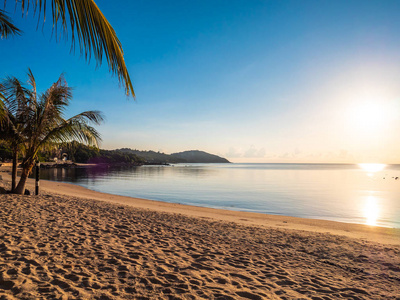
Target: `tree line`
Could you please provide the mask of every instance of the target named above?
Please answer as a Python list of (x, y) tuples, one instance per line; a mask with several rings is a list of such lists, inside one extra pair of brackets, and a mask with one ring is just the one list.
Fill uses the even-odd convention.
[[(122, 150), (123, 149), (111, 150), (100, 149), (96, 147), (90, 146), (74, 141), (73, 142), (55, 145), (54, 149), (39, 151), (37, 157), (38, 161), (43, 162), (49, 162), (54, 161), (55, 158), (62, 159), (64, 153), (65, 155), (66, 159), (75, 163), (94, 164), (98, 164), (102, 163), (109, 164), (125, 164), (140, 165), (148, 163), (144, 158), (132, 153), (128, 153)], [(0, 161), (4, 162), (12, 160), (13, 156), (11, 148), (6, 142), (0, 140)], [(21, 154), (18, 160), (21, 160), (23, 156)]]

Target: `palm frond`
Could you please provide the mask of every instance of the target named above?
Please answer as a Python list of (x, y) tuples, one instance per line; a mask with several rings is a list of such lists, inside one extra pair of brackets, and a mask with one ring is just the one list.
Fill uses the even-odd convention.
[(19, 35), (21, 32), (11, 21), (9, 17), (6, 15), (4, 11), (0, 9), (0, 34), (1, 38), (7, 38), (12, 35)]
[(10, 113), (20, 117), (24, 116), (27, 112), (27, 107), (29, 104), (30, 91), (15, 77), (7, 77), (2, 84), (1, 93), (4, 98), (3, 102), (7, 105), (7, 109)]
[(41, 95), (41, 99), (38, 103), (38, 107), (37, 114), (39, 115), (37, 125), (37, 132), (41, 133), (33, 138), (39, 142), (39, 148), (45, 147), (47, 144), (62, 143), (66, 143), (75, 140), (93, 146), (98, 146), (99, 141), (101, 141), (100, 135), (91, 124), (98, 125), (105, 119), (100, 111), (86, 111), (72, 117), (67, 120), (63, 120), (63, 112), (72, 96), (71, 89), (67, 85), (62, 76), (54, 85)]
[(5, 98), (2, 92), (3, 91), (3, 87), (0, 83), (0, 126), (5, 121), (6, 115), (6, 108), (4, 103), (5, 99)]
[(43, 139), (40, 144), (40, 148), (41, 147), (49, 143), (65, 143), (70, 142), (74, 140), (84, 143), (88, 145), (97, 147), (101, 139), (100, 135), (97, 130), (93, 127), (83, 123), (74, 121), (67, 121), (60, 126), (51, 130)]
[(100, 125), (104, 120), (104, 116), (103, 116), (102, 112), (98, 111), (86, 111), (76, 115), (69, 119), (70, 122), (79, 122), (87, 124), (90, 122), (96, 125)]
[(98, 147), (98, 143), (102, 140), (101, 139), (100, 135), (94, 127), (90, 126), (91, 123), (98, 125), (103, 122), (104, 118), (101, 112), (97, 111), (86, 111), (72, 117), (67, 120), (60, 126), (60, 130), (57, 130), (58, 138), (62, 137), (64, 142), (75, 140), (92, 146)]
[(30, 68), (28, 68), (28, 84), (32, 86), (32, 92), (31, 97), (34, 99), (38, 98), (37, 97), (36, 86), (36, 82), (32, 72)]
[[(125, 63), (124, 56), (121, 43), (117, 37), (114, 30), (93, 0), (51, 0), (51, 4), (53, 24), (57, 35), (57, 25), (61, 22), (62, 31), (65, 36), (68, 31), (68, 23), (71, 25), (72, 49), (74, 49), (76, 37), (78, 41), (81, 54), (84, 54), (86, 59), (90, 60), (92, 53), (100, 66), (104, 55), (109, 67), (110, 71), (118, 77), (119, 81), (124, 83), (126, 95), (135, 97), (133, 86)], [(45, 20), (46, 6), (46, 0), (19, 0), (23, 12), (29, 9), (29, 4), (32, 4), (34, 11), (38, 10), (40, 15), (43, 10), (43, 20)]]

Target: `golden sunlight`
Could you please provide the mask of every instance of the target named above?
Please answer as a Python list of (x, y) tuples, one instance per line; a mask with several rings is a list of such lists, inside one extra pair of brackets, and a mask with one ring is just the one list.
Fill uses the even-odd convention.
[(383, 131), (387, 124), (389, 114), (390, 116), (390, 112), (382, 103), (372, 102), (367, 102), (353, 107), (351, 114), (351, 119), (353, 124), (357, 130), (364, 134), (379, 133)]
[(373, 173), (381, 171), (387, 166), (386, 164), (374, 163), (361, 163), (357, 165), (362, 168), (364, 170), (369, 173)]
[(376, 226), (379, 214), (379, 210), (378, 201), (376, 197), (372, 195), (371, 195), (367, 197), (364, 209), (364, 215), (366, 219), (366, 224), (369, 225)]

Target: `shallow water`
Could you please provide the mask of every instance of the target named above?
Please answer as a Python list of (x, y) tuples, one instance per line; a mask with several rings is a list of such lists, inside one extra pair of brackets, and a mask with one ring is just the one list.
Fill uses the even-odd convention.
[(77, 184), (96, 191), (168, 202), (234, 210), (293, 216), (400, 228), (400, 179), (394, 179), (400, 175), (400, 165), (373, 165), (325, 164), (178, 164), (170, 166), (156, 166), (64, 169), (41, 170), (41, 178)]

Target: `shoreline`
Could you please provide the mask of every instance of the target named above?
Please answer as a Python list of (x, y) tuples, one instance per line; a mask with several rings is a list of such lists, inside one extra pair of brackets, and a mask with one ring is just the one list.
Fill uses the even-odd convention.
[[(219, 221), (232, 222), (246, 226), (267, 227), (306, 231), (320, 233), (328, 233), (353, 238), (385, 244), (400, 245), (400, 229), (394, 228), (376, 226), (317, 219), (304, 218), (281, 215), (277, 215), (249, 212), (235, 211), (173, 203), (159, 201), (104, 193), (91, 190), (78, 185), (54, 181), (40, 180), (40, 194), (49, 193), (56, 194), (62, 196), (69, 196), (95, 200), (118, 204), (127, 205), (132, 207), (170, 213), (181, 214), (186, 216)], [(8, 166), (1, 166), (0, 173), (3, 177), (3, 181), (11, 182)], [(28, 179), (26, 188), (34, 192), (34, 179)]]

